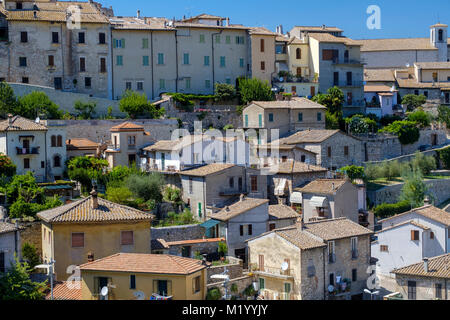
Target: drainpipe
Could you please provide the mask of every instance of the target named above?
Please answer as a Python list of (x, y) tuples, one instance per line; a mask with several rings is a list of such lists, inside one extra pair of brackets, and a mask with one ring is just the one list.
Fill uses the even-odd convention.
[[(61, 50), (62, 74), (62, 89), (64, 89), (65, 70), (64, 55), (64, 51), (63, 34), (63, 27), (61, 23), (60, 27), (61, 39)], [(53, 86), (54, 88), (54, 83)]]
[(176, 79), (175, 88), (175, 92), (178, 92), (178, 79), (179, 81), (178, 66), (179, 62), (178, 57), (178, 37), (177, 30), (175, 30), (175, 44), (176, 62)]
[(153, 38), (153, 31), (150, 32), (151, 52), (151, 73), (152, 89), (152, 93), (151, 95), (153, 101), (155, 96), (154, 93), (154, 59), (153, 54), (154, 56)]
[[(48, 174), (47, 169), (47, 135), (48, 131), (45, 131), (44, 138), (45, 136), (45, 140), (44, 144), (45, 148), (44, 157), (45, 155), (44, 164), (44, 170), (45, 174), (44, 181), (47, 181), (47, 172)], [(47, 124), (48, 126), (48, 121)]]
[(327, 292), (326, 279), (326, 265), (325, 260), (326, 256), (325, 251), (327, 248), (323, 248), (323, 277), (324, 285), (323, 283), (324, 287), (324, 300), (325, 300)]
[(215, 67), (214, 50), (214, 36), (222, 34), (223, 30), (219, 31), (221, 32), (211, 34), (212, 44), (211, 43), (212, 53), (212, 58), (211, 56), (212, 64), (212, 85), (214, 89), (215, 83)]
[(111, 55), (110, 54), (111, 72), (111, 80), (112, 78), (111, 84), (112, 96), (112, 100), (115, 100), (114, 83), (114, 53), (113, 55), (114, 48), (113, 39), (113, 35), (112, 33), (113, 29), (114, 28), (110, 27), (110, 44), (109, 44)]

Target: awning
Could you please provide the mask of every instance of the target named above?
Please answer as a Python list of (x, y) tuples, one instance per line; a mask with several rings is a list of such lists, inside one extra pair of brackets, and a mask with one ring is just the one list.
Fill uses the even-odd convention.
[(310, 199), (309, 203), (311, 206), (316, 207), (323, 207), (326, 205), (324, 205), (326, 201), (326, 197), (322, 197), (314, 196)]
[(302, 204), (302, 193), (300, 192), (293, 192), (290, 196), (290, 202), (293, 203)]
[(211, 219), (204, 222), (205, 223), (200, 224), (200, 226), (206, 229), (209, 229), (215, 226), (220, 223), (220, 221), (213, 219)]
[(285, 178), (281, 178), (283, 179), (280, 179), (275, 187), (274, 193), (275, 194), (273, 195), (280, 196), (284, 195), (286, 186), (287, 179)]

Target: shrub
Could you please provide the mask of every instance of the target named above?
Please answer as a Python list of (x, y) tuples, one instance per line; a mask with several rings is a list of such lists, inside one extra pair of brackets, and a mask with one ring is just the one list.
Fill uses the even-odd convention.
[(431, 118), (430, 114), (426, 112), (422, 109), (417, 109), (417, 110), (409, 114), (408, 113), (407, 119), (408, 121), (412, 121), (418, 123), (421, 128), (424, 128), (429, 126), (431, 122)]
[(384, 176), (383, 175), (380, 165), (371, 164), (367, 164), (364, 171), (365, 171), (365, 175), (368, 181), (369, 180), (376, 180)]
[(270, 101), (274, 100), (274, 95), (271, 87), (268, 81), (263, 81), (259, 79), (255, 78), (241, 78), (238, 80), (239, 86), (239, 90), (241, 101), (245, 105), (253, 101)]
[(165, 188), (164, 193), (164, 199), (167, 201), (176, 203), (180, 203), (182, 202), (181, 195), (181, 191), (179, 188), (173, 187), (173, 188), (169, 186)]
[(420, 95), (408, 94), (404, 96), (401, 102), (404, 105), (406, 105), (408, 111), (411, 111), (425, 104), (427, 99), (425, 95)]
[(236, 90), (234, 86), (230, 84), (222, 83), (216, 83), (215, 86), (215, 100), (218, 101), (228, 101), (234, 99), (236, 96)]
[(0, 154), (0, 176), (12, 177), (13, 176), (16, 174), (16, 166), (7, 155)]
[(450, 147), (446, 147), (446, 148), (439, 150), (438, 153), (439, 157), (443, 164), (446, 169), (450, 169)]
[(13, 90), (10, 85), (3, 81), (1, 82), (0, 83), (0, 115), (1, 117), (6, 118), (7, 114), (11, 113), (12, 114), (18, 114), (17, 111), (19, 104)]
[(33, 268), (40, 263), (40, 257), (35, 246), (34, 245), (27, 242), (25, 242), (22, 247), (22, 255), (24, 259), (28, 264), (31, 268)]
[(232, 124), (228, 124), (224, 126), (223, 129), (224, 131), (234, 129), (234, 126)]
[(350, 165), (352, 166), (346, 166), (342, 168), (341, 167), (341, 171), (345, 173), (351, 180), (360, 179), (365, 180), (366, 178), (365, 174), (364, 173), (364, 167), (360, 166)]
[(162, 201), (162, 189), (165, 183), (163, 176), (159, 173), (155, 172), (148, 175), (143, 176), (134, 174), (129, 176), (126, 180), (125, 184), (133, 194), (136, 197), (144, 199), (146, 201), (150, 200), (154, 200), (158, 203)]
[(411, 210), (411, 206), (408, 201), (401, 201), (394, 204), (383, 203), (378, 206), (374, 208), (374, 214), (377, 218), (381, 219), (389, 217), (398, 214)]
[(420, 132), (417, 127), (417, 123), (410, 121), (405, 120), (401, 121), (396, 121), (383, 128), (378, 131), (381, 132), (387, 132), (398, 136), (400, 143), (404, 145), (411, 144), (418, 141), (420, 137)]
[(436, 159), (432, 156), (426, 156), (419, 152), (416, 152), (415, 156), (411, 161), (410, 163), (412, 168), (420, 170), (423, 175), (429, 175), (431, 171), (436, 169), (437, 168)]
[[(83, 102), (79, 100), (74, 103), (74, 108), (77, 112), (77, 118), (82, 120), (85, 119), (92, 119), (96, 112), (95, 111), (97, 104), (94, 102)], [(109, 112), (109, 107), (108, 110)], [(112, 113), (112, 108), (111, 111)]]
[(403, 185), (401, 193), (399, 199), (406, 201), (414, 208), (422, 206), (424, 203), (425, 196), (429, 195), (432, 199), (428, 192), (428, 188), (424, 182), (422, 172), (418, 169), (414, 168), (411, 170), (409, 170), (403, 174), (404, 185)]
[(18, 99), (19, 103), (19, 110), (17, 110), (17, 114), (30, 119), (34, 119), (38, 116), (43, 115), (49, 119), (61, 119), (63, 115), (63, 112), (59, 110), (59, 106), (52, 102), (48, 96), (43, 92), (38, 91), (34, 91), (29, 94), (23, 96)]
[(141, 96), (139, 93), (129, 90), (127, 90), (120, 100), (119, 105), (120, 111), (128, 114), (129, 117), (133, 119), (140, 116), (145, 116), (151, 118), (161, 118), (165, 112), (164, 108), (157, 109), (152, 103), (148, 101), (147, 97), (144, 92)]
[(219, 254), (223, 257), (224, 256), (228, 253), (228, 248), (226, 243), (224, 242), (219, 242), (218, 249)]
[(206, 300), (220, 300), (222, 297), (222, 295), (219, 289), (217, 288), (212, 288), (207, 291)]
[(396, 121), (400, 121), (403, 119), (400, 116), (396, 115), (386, 115), (382, 117), (379, 122), (380, 122), (380, 125), (384, 127), (385, 126), (387, 126), (392, 123)]
[(437, 119), (442, 122), (446, 124), (447, 128), (450, 128), (450, 107), (448, 106), (442, 105), (438, 107), (438, 115)]
[(132, 197), (132, 193), (128, 188), (124, 187), (108, 187), (106, 191), (106, 196), (107, 200), (120, 204), (124, 204), (125, 205), (129, 204), (130, 198)]

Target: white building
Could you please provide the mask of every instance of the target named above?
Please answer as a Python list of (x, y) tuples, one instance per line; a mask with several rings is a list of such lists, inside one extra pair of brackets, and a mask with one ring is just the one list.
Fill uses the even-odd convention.
[(11, 268), (14, 263), (14, 254), (20, 259), (21, 255), (20, 233), (18, 227), (13, 224), (1, 221), (0, 222), (0, 274), (6, 271)]

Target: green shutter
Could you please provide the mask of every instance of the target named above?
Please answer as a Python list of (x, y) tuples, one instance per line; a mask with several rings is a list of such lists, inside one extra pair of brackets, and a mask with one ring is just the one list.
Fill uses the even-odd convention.
[(259, 126), (261, 129), (262, 125), (262, 114), (259, 114), (258, 116), (259, 122)]
[(113, 48), (117, 48), (117, 39), (113, 39)]
[(248, 127), (248, 116), (246, 113), (245, 118), (245, 127)]
[(125, 48), (125, 39), (121, 39), (122, 44), (122, 48)]
[(199, 202), (198, 205), (198, 216), (201, 217), (202, 217), (202, 203)]

